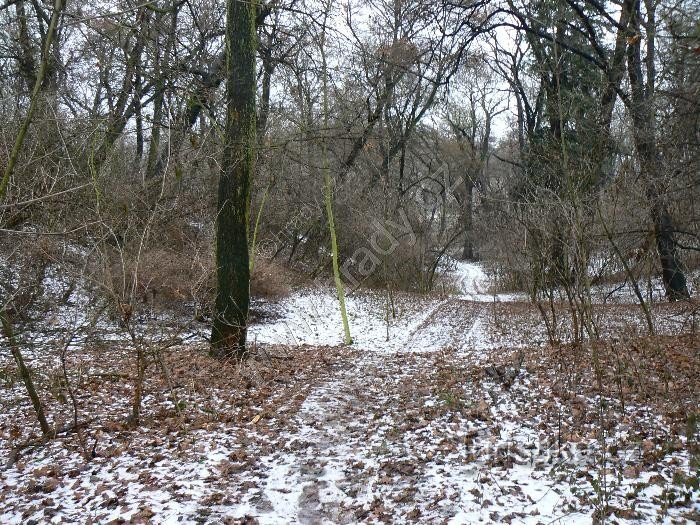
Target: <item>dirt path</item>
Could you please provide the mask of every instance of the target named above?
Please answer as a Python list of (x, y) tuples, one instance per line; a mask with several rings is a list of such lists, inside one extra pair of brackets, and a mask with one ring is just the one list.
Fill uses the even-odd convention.
[[(489, 501), (483, 506), (484, 494), (494, 482), (484, 476), (486, 461), (475, 462), (475, 452), (488, 444), (471, 447), (478, 434), (490, 440), (490, 434), (499, 435), (498, 427), (488, 429), (493, 401), (471, 378), (480, 371), (477, 363), (462, 359), (453, 364), (454, 354), (443, 349), (464, 346), (465, 336), (475, 331), (487, 313), (485, 304), (450, 299), (436, 304), (413, 330), (399, 334), (382, 349), (367, 349), (355, 362), (345, 366), (308, 395), (289, 429), (280, 436), (278, 451), (260, 459), (260, 478), (251, 504), (240, 511), (265, 523), (353, 523), (368, 519), (430, 522), (469, 519), (488, 511)], [(528, 512), (533, 503), (525, 492), (512, 491), (511, 503)], [(435, 333), (435, 325), (441, 326), (441, 333)]]
[[(359, 343), (360, 357), (343, 364), (312, 389), (274, 445), (274, 452), (259, 459), (255, 485), (232, 515), (240, 519), (247, 515), (260, 523), (487, 523), (589, 523), (602, 508), (619, 509), (621, 524), (656, 515), (658, 486), (646, 482), (661, 469), (627, 480), (620, 473), (638, 460), (633, 439), (629, 441), (629, 425), (622, 425), (618, 434), (606, 436), (606, 444), (626, 451), (613, 458), (617, 479), (607, 474), (612, 463), (603, 464), (596, 423), (586, 430), (573, 424), (575, 410), (595, 405), (595, 401), (576, 397), (577, 407), (553, 395), (552, 385), (513, 360), (514, 348), (537, 340), (536, 328), (527, 315), (516, 324), (516, 316), (502, 316), (493, 303), (452, 298), (432, 303), (428, 309), (410, 312), (390, 329), (390, 341), (381, 341), (376, 330), (363, 334), (366, 347)], [(663, 479), (670, 479), (675, 466), (688, 464), (687, 454), (667, 457)], [(643, 425), (654, 426), (652, 413), (639, 406), (638, 413)], [(628, 496), (635, 492), (636, 510), (630, 513)], [(607, 490), (604, 501), (599, 488)], [(506, 383), (499, 374), (511, 378)]]

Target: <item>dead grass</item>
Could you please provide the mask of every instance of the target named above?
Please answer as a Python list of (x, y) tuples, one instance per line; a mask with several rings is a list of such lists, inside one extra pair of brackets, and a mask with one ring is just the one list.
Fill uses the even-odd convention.
[(291, 288), (299, 284), (303, 280), (302, 276), (290, 269), (274, 261), (260, 257), (257, 257), (255, 264), (254, 272), (251, 278), (251, 293), (253, 297), (259, 298), (272, 299), (276, 300), (287, 296), (290, 292)]

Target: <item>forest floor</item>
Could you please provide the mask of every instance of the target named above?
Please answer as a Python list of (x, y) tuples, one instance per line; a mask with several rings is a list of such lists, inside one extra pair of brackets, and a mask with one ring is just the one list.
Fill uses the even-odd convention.
[[(700, 344), (687, 305), (655, 305), (658, 336), (646, 337), (639, 308), (631, 305), (600, 305), (594, 312), (602, 336), (598, 344), (549, 343), (538, 310), (515, 295), (491, 295), (480, 267), (465, 264), (457, 269), (457, 293), (444, 297), (359, 291), (347, 299), (354, 345), (343, 347), (337, 305), (331, 290), (300, 289), (278, 302), (257, 304), (259, 322), (250, 329), (251, 356), (243, 365), (210, 360), (203, 344), (180, 344), (162, 353), (171, 384), (154, 368), (149, 370), (141, 426), (133, 431), (124, 422), (129, 409), (131, 384), (123, 363), (134, 355), (126, 341), (83, 345), (70, 350), (67, 360), (73, 375), (83, 431), (63, 434), (48, 443), (13, 451), (36, 435), (31, 410), (6, 353), (0, 357), (0, 401), (5, 418), (0, 424), (0, 523), (307, 523), (697, 523), (700, 518), (698, 405), (700, 400)], [(42, 386), (49, 414), (70, 413), (71, 402), (57, 370)], [(29, 355), (33, 367), (47, 371), (58, 367), (56, 352), (47, 350)], [(562, 307), (557, 320), (565, 328), (570, 318)], [(58, 429), (71, 422), (57, 417), (51, 421)]]

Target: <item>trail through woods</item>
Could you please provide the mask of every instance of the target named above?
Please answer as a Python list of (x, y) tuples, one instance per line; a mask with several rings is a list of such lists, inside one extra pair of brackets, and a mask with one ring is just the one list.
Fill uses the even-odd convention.
[[(24, 451), (11, 468), (0, 471), (0, 522), (5, 523), (480, 523), (590, 523), (603, 518), (616, 523), (662, 522), (690, 523), (698, 517), (698, 492), (691, 463), (697, 439), (678, 426), (697, 403), (697, 348), (691, 335), (658, 340), (658, 353), (647, 353), (643, 345), (623, 347), (646, 379), (644, 397), (629, 389), (622, 404), (613, 381), (603, 395), (596, 390), (586, 349), (563, 345), (557, 349), (547, 347), (537, 310), (513, 296), (491, 296), (480, 268), (471, 265), (462, 272), (457, 295), (434, 297), (366, 292), (349, 296), (347, 304), (356, 345), (344, 348), (337, 304), (330, 289), (297, 291), (278, 304), (257, 305), (267, 312), (250, 332), (255, 345), (250, 361), (244, 366), (223, 366), (192, 345), (173, 349), (167, 359), (184, 413), (177, 418), (165, 385), (155, 379), (147, 384), (142, 428), (132, 432), (116, 422), (113, 414), (126, 411), (128, 385), (103, 380), (123, 359), (117, 350), (94, 359), (89, 346), (83, 347), (85, 412), (95, 418), (88, 436), (97, 456), (85, 463), (72, 436), (63, 436), (43, 447)], [(18, 386), (6, 386), (1, 395), (7, 413), (17, 421), (32, 418)], [(617, 306), (603, 312), (608, 331), (643, 324), (637, 311)], [(651, 388), (662, 388), (659, 378), (670, 371), (675, 379), (668, 395), (659, 401), (648, 397)], [(7, 463), (12, 425), (4, 423), (1, 462)], [(674, 332), (675, 309), (658, 311), (668, 334)]]

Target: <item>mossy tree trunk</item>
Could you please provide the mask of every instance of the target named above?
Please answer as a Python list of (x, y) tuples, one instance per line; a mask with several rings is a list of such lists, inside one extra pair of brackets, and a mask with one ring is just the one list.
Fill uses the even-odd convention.
[(324, 10), (325, 15), (319, 40), (322, 65), (322, 102), (324, 133), (321, 140), (321, 150), (324, 180), (324, 200), (331, 242), (332, 265), (336, 290), (338, 298), (345, 344), (349, 345), (353, 343), (350, 330), (345, 300), (345, 294), (339, 266), (339, 250), (333, 208), (333, 182), (331, 177), (330, 164), (328, 156), (326, 132), (329, 128), (329, 108), (328, 75), (326, 48), (326, 24), (331, 6), (330, 2)]
[(245, 352), (246, 334), (250, 298), (249, 293), (250, 278), (248, 236), (251, 184), (254, 171), (256, 150), (256, 28), (255, 24), (257, 5), (256, 1), (227, 0), (226, 61), (226, 87), (227, 117), (223, 159), (219, 182), (216, 234), (217, 293), (211, 343), (211, 354), (217, 357), (243, 357)]
[(33, 381), (31, 372), (28, 366), (26, 365), (19, 346), (15, 340), (13, 328), (11, 320), (4, 308), (0, 310), (0, 329), (7, 340), (13, 357), (16, 363), (26, 390), (36, 414), (43, 435), (46, 436), (50, 434), (51, 430), (47, 421), (44, 410)]

